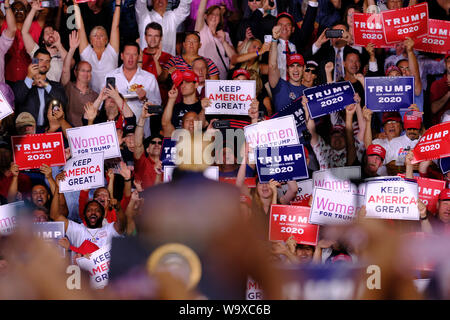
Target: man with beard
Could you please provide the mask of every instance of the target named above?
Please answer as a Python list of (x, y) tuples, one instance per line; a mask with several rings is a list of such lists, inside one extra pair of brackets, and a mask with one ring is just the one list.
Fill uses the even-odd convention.
[(60, 205), (60, 197), (64, 197), (64, 194), (59, 194), (59, 185), (60, 181), (65, 179), (65, 173), (63, 172), (56, 176), (56, 191), (51, 204), (50, 217), (55, 221), (62, 221), (65, 225), (65, 232), (71, 244), (76, 247), (80, 247), (85, 240), (92, 242), (100, 248), (111, 243), (113, 237), (117, 237), (125, 231), (126, 227), (126, 219), (120, 206), (121, 205), (115, 202), (113, 206), (117, 213), (117, 221), (103, 225), (103, 221), (105, 217), (105, 209), (99, 201), (95, 200), (91, 200), (84, 206), (83, 215), (84, 219), (86, 222), (86, 226), (67, 219), (64, 215), (61, 214)]
[[(67, 53), (67, 52), (61, 43), (60, 34), (51, 26), (45, 26), (42, 30), (39, 40), (39, 44), (34, 41), (29, 31), (34, 18), (37, 12), (42, 10), (45, 8), (40, 7), (39, 1), (33, 1), (31, 9), (25, 20), (21, 31), (25, 47), (29, 56), (34, 56), (34, 53), (41, 47), (45, 48), (49, 51), (51, 58), (50, 68), (47, 74), (47, 79), (58, 82), (60, 81), (63, 67), (63, 62)], [(73, 66), (74, 61), (72, 61)]]
[(45, 48), (40, 48), (34, 53), (34, 58), (37, 58), (38, 62), (37, 64), (30, 64), (28, 68), (28, 73), (25, 80), (19, 81), (14, 84), (13, 89), (15, 97), (16, 113), (28, 112), (35, 118), (37, 126), (37, 133), (43, 132), (45, 116), (44, 111), (49, 102), (54, 99), (61, 101), (64, 108), (67, 104), (67, 98), (64, 89), (60, 83), (53, 81), (47, 79), (46, 75), (50, 67), (51, 55)]

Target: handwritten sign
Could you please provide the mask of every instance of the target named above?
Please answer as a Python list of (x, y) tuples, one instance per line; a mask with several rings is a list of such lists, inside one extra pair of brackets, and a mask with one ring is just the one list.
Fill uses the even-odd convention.
[(343, 81), (345, 82), (340, 82), (322, 85), (310, 88), (304, 90), (304, 94), (308, 100), (307, 106), (311, 117), (314, 119), (343, 109), (347, 106), (354, 103), (354, 91), (353, 87), (349, 81)]
[(404, 40), (408, 37), (414, 39), (428, 34), (428, 6), (426, 2), (420, 4), (394, 10), (382, 11), (382, 18), (386, 42), (391, 43), (400, 42)]
[(450, 54), (450, 21), (439, 20), (435, 19), (428, 19), (428, 35), (421, 38), (417, 38), (413, 40), (415, 40), (414, 49), (421, 51), (436, 53), (441, 54)]
[(335, 224), (344, 224), (351, 223), (356, 216), (362, 204), (363, 196), (355, 194), (351, 192), (337, 192), (333, 190), (330, 190), (319, 188), (314, 189), (313, 201), (311, 209), (310, 222), (316, 224), (324, 225)]
[(417, 205), (419, 197), (418, 196), (418, 186), (416, 182), (406, 181), (375, 181), (366, 182), (366, 193), (365, 197), (366, 213), (366, 217), (371, 218), (407, 220), (419, 220), (419, 213)]
[(256, 96), (256, 84), (255, 80), (205, 80), (205, 97), (211, 100), (211, 106), (205, 109), (205, 114), (220, 114), (243, 115), (247, 115), (252, 101)]
[(35, 134), (16, 136), (11, 137), (13, 152), (14, 162), (18, 165), (20, 170), (32, 169), (39, 168), (42, 164), (46, 164), (50, 166), (55, 166), (64, 165), (66, 161), (64, 147), (62, 132), (58, 132), (54, 133)]
[(90, 259), (87, 259), (83, 257), (76, 260), (81, 269), (88, 271), (90, 278), (90, 284), (93, 289), (102, 289), (108, 284), (109, 278), (109, 272), (111, 256), (110, 253), (110, 245), (106, 245), (91, 254)]
[(279, 181), (299, 180), (300, 179), (309, 177), (306, 163), (306, 159), (303, 145), (296, 145), (292, 146), (288, 146), (267, 148), (256, 148), (256, 165), (260, 182), (263, 183), (267, 183), (272, 179)]
[(289, 116), (281, 117), (264, 121), (249, 125), (244, 127), (244, 132), (246, 140), (249, 144), (250, 148), (256, 149), (256, 147), (274, 147), (292, 145), (299, 145), (299, 139), (294, 117), (290, 114)]
[(410, 105), (414, 103), (414, 77), (365, 77), (365, 103), (368, 108), (375, 112), (396, 111), (400, 109), (407, 109)]
[(112, 158), (121, 157), (120, 149), (114, 120), (102, 123), (88, 126), (86, 126), (71, 128), (66, 130), (72, 156), (75, 158), (82, 155), (103, 152), (104, 154), (104, 159), (108, 159)]
[(446, 122), (433, 126), (426, 131), (419, 140), (413, 150), (414, 156), (413, 164), (422, 161), (429, 160), (433, 160), (450, 156), (450, 122)]
[(271, 205), (270, 213), (269, 240), (274, 240), (272, 241), (281, 240), (286, 241), (291, 236), (295, 237), (296, 243), (308, 245), (317, 245), (319, 226), (311, 224), (309, 222), (310, 207), (293, 206), (287, 205)]
[(85, 155), (68, 160), (64, 169), (65, 171), (65, 180), (60, 182), (60, 192), (63, 193), (95, 188), (105, 185), (103, 153), (95, 153), (93, 154)]
[(353, 29), (354, 43), (355, 45), (364, 47), (368, 45), (369, 43), (373, 43), (377, 48), (383, 48), (392, 47), (392, 45), (387, 44), (385, 38), (384, 33), (384, 29), (381, 14), (355, 13), (353, 15), (354, 22)]

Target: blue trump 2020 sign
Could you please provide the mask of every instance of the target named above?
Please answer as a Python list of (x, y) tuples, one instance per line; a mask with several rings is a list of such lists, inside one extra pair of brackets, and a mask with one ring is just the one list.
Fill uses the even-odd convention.
[(305, 154), (303, 145), (293, 145), (289, 146), (285, 146), (268, 148), (256, 148), (256, 164), (260, 183), (266, 183), (273, 179), (277, 181), (283, 181), (296, 180), (309, 177), (306, 162)]
[(375, 112), (398, 111), (401, 109), (407, 109), (410, 105), (414, 103), (414, 77), (367, 77), (365, 80), (365, 106)]

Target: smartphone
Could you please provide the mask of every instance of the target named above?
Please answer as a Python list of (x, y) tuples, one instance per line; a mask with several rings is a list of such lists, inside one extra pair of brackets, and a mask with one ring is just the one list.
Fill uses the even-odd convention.
[(272, 40), (272, 35), (264, 35), (264, 42), (266, 43), (270, 43)]
[(163, 112), (163, 107), (160, 105), (151, 105), (147, 106), (147, 112), (150, 114), (154, 113), (158, 114), (162, 114)]
[(328, 38), (341, 38), (343, 36), (344, 30), (338, 29), (330, 29), (332, 30), (328, 30), (325, 32), (325, 36)]
[(217, 121), (213, 122), (213, 128), (218, 129), (223, 129), (230, 128), (230, 120), (215, 120)]
[(39, 63), (39, 59), (37, 58), (32, 58), (32, 64), (38, 64)]
[(115, 77), (107, 77), (106, 80), (106, 88), (109, 89), (110, 89), (110, 88), (109, 84), (110, 86), (111, 84), (112, 88), (115, 88), (115, 81), (116, 81)]

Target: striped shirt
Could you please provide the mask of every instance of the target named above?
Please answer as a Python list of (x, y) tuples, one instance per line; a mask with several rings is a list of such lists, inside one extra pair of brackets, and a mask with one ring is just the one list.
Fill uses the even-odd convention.
[[(175, 66), (177, 70), (179, 70), (183, 72), (187, 70), (192, 70), (192, 66), (187, 63), (183, 58), (182, 56), (174, 56), (162, 67), (165, 69), (170, 69), (170, 68)], [(208, 75), (210, 76), (219, 75), (219, 71), (217, 67), (211, 59), (204, 57), (203, 57), (207, 63), (208, 71)]]

